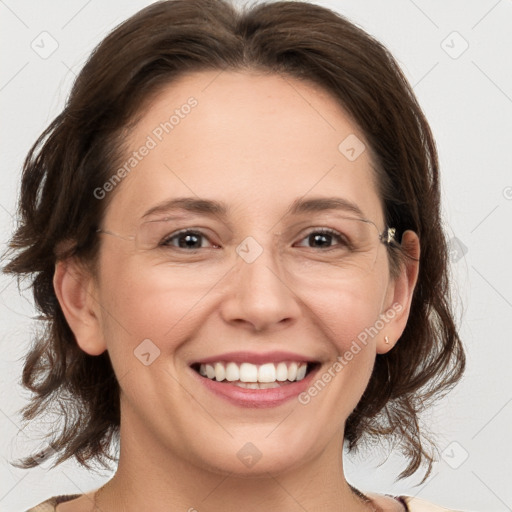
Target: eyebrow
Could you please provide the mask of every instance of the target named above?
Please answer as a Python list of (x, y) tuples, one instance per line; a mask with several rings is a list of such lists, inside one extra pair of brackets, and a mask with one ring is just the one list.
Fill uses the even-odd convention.
[[(177, 210), (181, 210), (192, 213), (215, 216), (226, 218), (230, 210), (226, 204), (220, 201), (205, 199), (194, 197), (182, 197), (164, 201), (151, 208), (143, 214), (142, 218), (159, 213), (165, 213)], [(320, 212), (330, 210), (340, 210), (352, 213), (360, 217), (364, 217), (362, 210), (354, 203), (346, 199), (339, 197), (318, 197), (309, 199), (296, 198), (284, 214), (286, 215), (296, 215), (305, 213)]]

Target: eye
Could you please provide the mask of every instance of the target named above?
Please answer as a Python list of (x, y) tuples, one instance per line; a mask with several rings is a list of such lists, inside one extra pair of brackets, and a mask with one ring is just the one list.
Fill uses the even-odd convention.
[[(208, 248), (209, 243), (211, 247), (218, 248), (219, 246), (211, 243), (206, 235), (202, 232), (197, 230), (185, 229), (164, 237), (158, 246), (182, 249), (187, 249), (192, 251), (204, 248)], [(311, 231), (302, 240), (312, 245), (311, 248), (318, 249), (334, 249), (336, 244), (344, 249), (350, 245), (343, 235), (335, 230), (327, 228), (318, 228)]]
[(320, 247), (312, 247), (315, 248), (325, 248), (329, 249), (334, 247), (331, 244), (332, 240), (337, 241), (339, 246), (346, 247), (349, 245), (345, 237), (340, 233), (334, 230), (327, 228), (319, 228), (312, 231), (303, 239), (309, 243), (314, 244), (320, 244)]
[[(203, 245), (202, 240), (208, 240), (205, 234), (200, 231), (187, 229), (170, 235), (163, 238), (159, 245), (165, 247), (174, 247), (182, 249), (189, 249), (194, 250), (206, 247)], [(214, 244), (211, 245), (214, 247), (219, 247)]]

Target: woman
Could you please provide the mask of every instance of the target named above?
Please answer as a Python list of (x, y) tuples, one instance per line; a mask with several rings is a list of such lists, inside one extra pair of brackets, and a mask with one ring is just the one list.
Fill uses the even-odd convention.
[[(99, 45), (77, 79), (65, 109), (42, 135), (26, 158), (21, 195), (21, 224), (12, 241), (13, 256), (5, 272), (34, 275), (34, 297), (49, 326), (27, 357), (22, 381), (35, 395), (23, 415), (29, 421), (54, 405), (60, 407), (67, 422), (47, 437), (57, 465), (72, 456), (87, 468), (94, 461), (118, 460), (116, 475), (103, 487), (85, 494), (54, 497), (32, 509), (63, 512), (139, 510), (305, 510), (395, 511), (447, 510), (414, 498), (363, 492), (350, 485), (343, 473), (343, 444), (351, 451), (370, 439), (397, 439), (410, 462), (400, 477), (410, 476), (427, 464), (423, 482), (431, 471), (435, 448), (418, 428), (417, 416), (426, 404), (454, 385), (464, 372), (465, 355), (453, 321), (448, 292), (446, 243), (440, 220), (440, 198), (437, 156), (431, 132), (408, 84), (388, 51), (360, 29), (328, 9), (302, 2), (278, 2), (239, 12), (223, 0), (175, 0), (152, 4), (121, 25)], [(34, 454), (20, 461), (26, 469), (38, 463)]]

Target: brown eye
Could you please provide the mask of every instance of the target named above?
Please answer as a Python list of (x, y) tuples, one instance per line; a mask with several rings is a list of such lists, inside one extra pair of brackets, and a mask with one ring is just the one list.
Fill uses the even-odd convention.
[[(329, 249), (334, 247), (333, 242), (337, 245), (346, 246), (347, 244), (344, 237), (339, 233), (337, 231), (326, 228), (316, 229), (308, 234), (303, 240), (305, 240), (315, 248), (325, 248)], [(317, 246), (315, 247), (315, 243)]]
[[(159, 246), (170, 247), (174, 247), (182, 249), (189, 249), (194, 250), (199, 249), (204, 247), (201, 240), (207, 240), (206, 235), (199, 231), (191, 230), (184, 230), (179, 232), (172, 234), (166, 237), (160, 242)], [(176, 241), (177, 245), (173, 242)]]

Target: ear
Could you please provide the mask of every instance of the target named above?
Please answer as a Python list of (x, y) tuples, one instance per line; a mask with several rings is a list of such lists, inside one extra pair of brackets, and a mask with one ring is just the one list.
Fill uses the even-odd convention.
[[(386, 296), (384, 309), (381, 316), (385, 322), (385, 326), (379, 334), (376, 345), (376, 350), (378, 354), (383, 354), (392, 349), (402, 334), (406, 326), (409, 315), (413, 294), (417, 280), (419, 271), (420, 245), (419, 239), (417, 235), (414, 231), (408, 230), (403, 233), (401, 243), (403, 250), (411, 257), (406, 257), (401, 265), (400, 272), (398, 276), (390, 282)], [(389, 342), (390, 343), (386, 343), (386, 336)]]
[(106, 351), (106, 345), (101, 327), (99, 311), (101, 306), (96, 298), (96, 286), (92, 274), (74, 258), (57, 261), (54, 274), (53, 284), (56, 295), (64, 315), (71, 329), (80, 348), (89, 355), (98, 355)]

